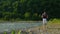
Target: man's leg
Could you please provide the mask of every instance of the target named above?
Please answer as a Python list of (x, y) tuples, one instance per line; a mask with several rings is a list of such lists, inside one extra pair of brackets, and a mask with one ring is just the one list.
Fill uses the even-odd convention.
[(47, 20), (45, 19), (43, 19), (43, 33), (46, 32), (47, 32), (47, 25), (46, 27), (47, 23)]

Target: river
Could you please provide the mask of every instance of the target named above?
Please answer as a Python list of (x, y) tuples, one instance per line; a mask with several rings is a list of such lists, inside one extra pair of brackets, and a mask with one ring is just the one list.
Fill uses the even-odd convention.
[(19, 22), (10, 22), (0, 23), (0, 32), (8, 31), (6, 32), (8, 32), (12, 30), (23, 29), (32, 28), (33, 27), (37, 27), (42, 25), (42, 22), (40, 21), (33, 21), (29, 22), (31, 21), (25, 22), (27, 21), (23, 21)]

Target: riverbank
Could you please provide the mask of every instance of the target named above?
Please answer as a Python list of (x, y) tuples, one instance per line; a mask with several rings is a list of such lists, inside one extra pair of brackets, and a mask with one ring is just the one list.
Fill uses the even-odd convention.
[[(55, 19), (48, 21), (48, 22), (46, 26), (47, 26), (47, 32), (45, 32), (43, 33), (54, 34), (60, 34), (60, 20), (56, 19)], [(42, 24), (41, 26), (37, 26), (31, 27), (26, 29), (25, 31), (31, 34), (42, 34), (43, 32), (43, 29)], [(18, 29), (14, 31), (17, 33), (22, 30)], [(26, 22), (25, 20), (24, 24), (25, 22), (28, 23), (33, 23), (31, 20), (30, 22), (28, 21)], [(33, 21), (36, 23), (40, 23), (39, 21)], [(22, 22), (24, 21), (20, 21)], [(32, 25), (33, 25), (34, 24), (32, 24)], [(39, 25), (40, 25), (41, 24), (39, 24)], [(23, 26), (24, 26), (24, 25), (23, 24)], [(17, 25), (17, 27), (18, 27), (18, 26)], [(20, 27), (20, 26), (19, 25), (19, 27)], [(29, 27), (29, 26), (28, 25), (28, 27)]]
[(30, 20), (26, 21), (10, 21), (0, 20), (0, 23), (25, 23), (23, 22), (28, 23), (38, 23), (43, 21), (28, 21)]
[(47, 26), (47, 31), (43, 32), (43, 27), (42, 26), (36, 27), (30, 29), (28, 30), (36, 34), (40, 34), (44, 33), (45, 34), (45, 33), (52, 34), (60, 34), (60, 20), (56, 19), (52, 19), (54, 20), (49, 21), (46, 26)]

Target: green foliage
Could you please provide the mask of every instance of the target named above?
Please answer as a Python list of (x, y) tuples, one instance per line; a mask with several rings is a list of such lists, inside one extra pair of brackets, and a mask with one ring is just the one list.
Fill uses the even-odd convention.
[(60, 18), (60, 14), (59, 16), (60, 12), (60, 0), (1, 0), (0, 3), (0, 18), (2, 18), (4, 20), (9, 20), (7, 21), (12, 20), (17, 20), (15, 19), (20, 20), (41, 20), (41, 14), (45, 8), (47, 10), (44, 10), (48, 13), (49, 19), (52, 18)]
[(4, 34), (7, 34), (7, 32), (4, 32)]
[(20, 31), (19, 29), (18, 34), (21, 34), (21, 30)]
[(14, 29), (11, 33), (11, 34), (15, 34), (15, 33)]
[(27, 0), (20, 0), (20, 3), (23, 3)]
[(26, 18), (30, 16), (30, 13), (28, 12), (27, 11), (24, 15)]
[(48, 24), (51, 24), (49, 25), (54, 24), (60, 24), (60, 19), (58, 19), (54, 18), (54, 19), (48, 21)]

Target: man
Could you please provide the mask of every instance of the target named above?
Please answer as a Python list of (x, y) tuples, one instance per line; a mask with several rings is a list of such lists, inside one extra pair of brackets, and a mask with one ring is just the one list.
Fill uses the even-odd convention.
[(48, 16), (46, 12), (44, 11), (42, 14), (43, 26), (43, 31), (46, 32), (47, 32), (47, 28), (46, 23), (47, 25), (47, 20)]
[(46, 25), (48, 16), (45, 11), (42, 13), (43, 25)]

